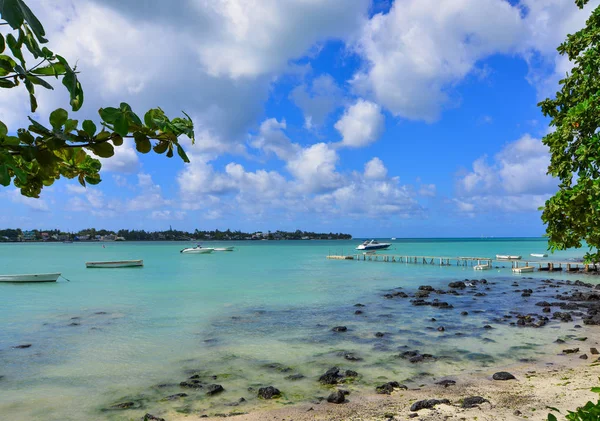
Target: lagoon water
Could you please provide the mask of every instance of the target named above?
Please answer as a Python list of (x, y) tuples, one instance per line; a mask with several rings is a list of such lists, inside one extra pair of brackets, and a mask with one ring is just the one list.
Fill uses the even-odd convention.
[[(555, 351), (544, 346), (559, 335), (572, 333), (572, 324), (551, 323), (543, 329), (517, 329), (494, 321), (511, 310), (524, 311), (542, 298), (541, 294), (524, 301), (506, 293), (515, 279), (524, 287), (549, 274), (531, 273), (532, 280), (523, 280), (506, 268), (476, 273), (470, 268), (326, 260), (326, 254), (350, 253), (360, 241), (297, 241), (227, 242), (237, 247), (234, 252), (205, 255), (182, 255), (178, 251), (190, 243), (152, 242), (47, 244), (0, 244), (0, 273), (62, 272), (69, 281), (45, 284), (0, 284), (0, 413), (5, 420), (130, 420), (149, 412), (168, 415), (171, 411), (199, 414), (229, 413), (233, 410), (245, 411), (264, 404), (256, 399), (256, 388), (273, 384), (285, 393), (276, 405), (304, 401), (328, 394), (315, 380), (332, 365), (358, 371), (362, 377), (348, 387), (353, 391), (373, 390), (373, 385), (390, 380), (427, 382), (429, 378), (506, 366), (520, 359), (541, 360)], [(545, 239), (422, 239), (394, 241), (389, 253), (409, 255), (488, 256), (546, 252)], [(448, 282), (481, 276), (497, 284), (484, 296), (441, 297), (462, 308), (453, 311), (411, 306), (409, 301), (387, 300), (381, 296), (397, 286), (411, 293), (424, 284), (447, 289)], [(213, 397), (177, 385), (195, 373), (224, 386), (225, 392)], [(85, 269), (85, 260), (144, 259), (144, 268), (116, 269)], [(418, 349), (438, 356), (438, 361), (417, 366), (396, 357), (401, 349)], [(583, 250), (552, 254), (548, 260), (564, 260), (582, 256)], [(134, 402), (133, 410), (114, 410), (109, 407), (122, 402)], [(242, 397), (249, 401), (238, 407), (224, 406)], [(189, 397), (164, 401), (166, 396), (184, 392)], [(337, 334), (330, 329), (338, 325), (348, 326), (348, 332)], [(284, 377), (299, 373), (306, 377), (292, 382)], [(356, 316), (354, 303), (363, 303), (362, 314)], [(362, 360), (349, 362), (344, 353), (351, 353)], [(568, 275), (552, 273), (552, 278), (563, 279)], [(495, 326), (491, 332), (482, 328), (486, 323)], [(22, 344), (32, 344), (28, 349), (13, 348)], [(587, 282), (597, 283), (596, 277), (585, 277)], [(469, 317), (460, 316), (461, 310), (469, 310)], [(386, 333), (382, 339), (374, 336), (377, 331)], [(445, 333), (435, 329), (443, 324)], [(569, 279), (585, 279), (571, 275)]]

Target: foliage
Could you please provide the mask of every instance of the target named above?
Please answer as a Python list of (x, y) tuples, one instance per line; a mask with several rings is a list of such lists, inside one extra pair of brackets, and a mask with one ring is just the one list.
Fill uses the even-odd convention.
[[(576, 411), (566, 411), (569, 413), (565, 417), (566, 420), (573, 421), (596, 421), (600, 419), (600, 400), (596, 403), (589, 401), (582, 407), (577, 408)], [(558, 421), (557, 417), (553, 414), (548, 414), (547, 421)], [(592, 392), (600, 394), (600, 387), (596, 387), (591, 389)], [(549, 408), (554, 411), (559, 412), (557, 408)]]
[[(558, 192), (547, 201), (543, 209), (542, 219), (547, 225), (547, 233), (551, 250), (561, 250), (573, 247), (581, 247), (584, 240), (591, 249), (586, 255), (586, 261), (600, 261), (598, 249), (600, 240), (600, 153), (600, 6), (593, 11), (584, 28), (576, 33), (568, 36), (566, 41), (557, 48), (560, 55), (566, 55), (575, 66), (560, 83), (561, 87), (554, 99), (546, 99), (539, 104), (544, 115), (551, 118), (551, 125), (555, 130), (543, 138), (543, 143), (550, 148), (551, 160), (548, 172), (560, 180)], [(577, 0), (576, 4), (582, 9), (589, 0)]]
[[(193, 124), (190, 117), (169, 119), (159, 107), (145, 112), (143, 120), (124, 102), (117, 107), (106, 107), (99, 110), (100, 130), (92, 120), (79, 121), (70, 117), (66, 110), (59, 108), (50, 114), (48, 127), (29, 117), (30, 126), (16, 130), (16, 136), (11, 135), (8, 127), (0, 120), (0, 184), (7, 187), (12, 181), (24, 196), (38, 197), (43, 187), (50, 185), (62, 176), (70, 179), (75, 178), (83, 185), (100, 183), (101, 162), (87, 153), (91, 152), (98, 157), (109, 158), (114, 155), (114, 148), (122, 145), (124, 137), (133, 139), (137, 150), (142, 153), (155, 152), (172, 158), (175, 150), (184, 162), (190, 162), (178, 140), (182, 134), (194, 140)], [(83, 104), (84, 96), (82, 87), (78, 79), (76, 66), (71, 67), (65, 58), (40, 45), (47, 43), (43, 26), (22, 0), (0, 0), (0, 25), (14, 30), (6, 35), (0, 32), (0, 88), (11, 89), (23, 85), (29, 93), (31, 113), (37, 110), (36, 87), (53, 90), (47, 78), (61, 79), (70, 96), (70, 104), (73, 111), (79, 110)], [(37, 62), (29, 68), (26, 60), (30, 56)]]

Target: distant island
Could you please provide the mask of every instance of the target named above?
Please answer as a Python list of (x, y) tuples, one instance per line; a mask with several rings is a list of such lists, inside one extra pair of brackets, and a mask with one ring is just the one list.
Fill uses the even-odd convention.
[(115, 231), (100, 229), (90, 228), (74, 232), (66, 232), (59, 230), (26, 230), (18, 229), (0, 229), (0, 242), (53, 242), (98, 241), (203, 241), (207, 240), (216, 241), (259, 240), (347, 240), (352, 239), (352, 235), (340, 233), (319, 233), (297, 230), (293, 232), (279, 231), (256, 232), (250, 233), (229, 230), (223, 231), (216, 230), (212, 231), (202, 231), (197, 229), (193, 232), (181, 231), (170, 229), (166, 231), (124, 230)]

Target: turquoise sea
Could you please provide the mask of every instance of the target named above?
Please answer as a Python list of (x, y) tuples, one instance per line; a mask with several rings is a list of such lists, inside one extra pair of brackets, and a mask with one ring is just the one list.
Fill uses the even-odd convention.
[[(247, 411), (264, 404), (256, 399), (255, 388), (274, 384), (284, 396), (270, 406), (305, 401), (328, 393), (315, 379), (333, 365), (358, 371), (362, 377), (349, 387), (355, 392), (370, 391), (385, 379), (426, 382), (431, 373), (442, 376), (487, 369), (525, 359), (542, 359), (553, 351), (542, 346), (574, 326), (554, 323), (542, 329), (518, 329), (495, 321), (511, 310), (520, 311), (540, 300), (537, 295), (524, 302), (507, 293), (516, 279), (524, 286), (550, 274), (530, 273), (532, 280), (523, 280), (507, 268), (475, 273), (472, 268), (326, 260), (328, 254), (350, 253), (362, 241), (278, 241), (228, 242), (236, 251), (201, 255), (185, 255), (178, 252), (190, 242), (58, 243), (0, 244), (1, 273), (61, 272), (70, 282), (63, 279), (55, 284), (0, 284), (0, 415), (9, 420), (135, 420), (147, 412), (166, 415), (172, 412), (207, 414)], [(545, 239), (409, 239), (394, 241), (389, 253), (406, 255), (487, 256), (546, 252)], [(409, 301), (387, 300), (382, 295), (397, 287), (412, 293), (422, 284), (445, 289), (450, 281), (485, 277), (493, 286), (484, 297), (451, 297), (458, 311), (411, 306)], [(210, 397), (199, 391), (181, 388), (179, 384), (195, 373), (223, 386), (226, 392)], [(85, 261), (144, 259), (144, 268), (116, 269), (85, 269)], [(425, 366), (410, 364), (396, 357), (401, 349), (417, 349), (441, 357)], [(584, 249), (551, 254), (549, 260), (565, 260), (583, 256)], [(598, 283), (600, 278), (571, 274), (568, 278)], [(117, 410), (110, 406), (123, 402), (134, 402), (133, 409)], [(332, 326), (347, 325), (347, 333), (331, 333)], [(163, 401), (167, 396), (184, 392), (188, 397)], [(237, 407), (225, 406), (243, 397), (248, 401)], [(293, 381), (284, 378), (294, 373), (306, 377)], [(554, 279), (566, 279), (568, 275), (552, 273)], [(470, 316), (461, 318), (459, 311), (468, 309)], [(486, 324), (493, 324), (493, 332), (481, 328)], [(384, 338), (375, 338), (374, 332), (385, 332)], [(360, 360), (352, 361), (345, 357), (349, 353)], [(363, 314), (354, 314), (361, 302)], [(14, 348), (29, 343), (30, 348)], [(443, 324), (446, 332), (436, 331)]]

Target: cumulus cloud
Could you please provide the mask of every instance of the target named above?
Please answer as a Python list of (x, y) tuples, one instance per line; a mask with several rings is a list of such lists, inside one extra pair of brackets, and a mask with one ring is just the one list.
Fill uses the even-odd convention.
[(46, 201), (42, 199), (31, 198), (22, 195), (19, 189), (10, 189), (3, 192), (3, 196), (8, 198), (12, 203), (24, 205), (34, 211), (48, 212), (50, 211), (50, 207)]
[(343, 97), (343, 91), (337, 84), (334, 78), (328, 74), (323, 74), (316, 78), (309, 84), (305, 83), (293, 89), (290, 94), (290, 98), (303, 112), (305, 121), (304, 126), (308, 129), (318, 128), (324, 124), (327, 117), (338, 105)]
[(138, 155), (135, 149), (133, 141), (129, 139), (125, 139), (122, 145), (114, 148), (115, 154), (109, 158), (98, 158), (102, 164), (102, 171), (121, 173), (134, 173), (138, 171), (139, 167), (139, 160)]
[(383, 163), (379, 158), (375, 157), (365, 164), (365, 168), (364, 173), (365, 177), (369, 179), (384, 179), (387, 175), (387, 169)]
[(355, 148), (364, 147), (376, 141), (381, 135), (384, 129), (385, 119), (378, 105), (369, 101), (359, 99), (356, 103), (346, 109), (344, 113), (334, 126), (342, 136), (342, 141), (340, 145)]
[(282, 160), (291, 160), (298, 154), (301, 148), (298, 144), (292, 143), (285, 133), (286, 125), (285, 119), (280, 122), (273, 118), (271, 118), (264, 121), (260, 126), (259, 133), (251, 139), (250, 143), (252, 147), (259, 149), (266, 153), (272, 153)]
[(287, 162), (287, 170), (297, 179), (301, 190), (311, 193), (315, 193), (322, 192), (333, 189), (340, 185), (341, 177), (336, 171), (336, 164), (339, 158), (337, 152), (325, 143), (318, 143), (304, 149), (295, 157)]
[(472, 170), (460, 176), (457, 182), (458, 197), (455, 203), (460, 212), (471, 212), (478, 210), (533, 211), (543, 204), (547, 198), (557, 190), (558, 183), (556, 179), (546, 174), (550, 159), (548, 148), (541, 141), (527, 134), (518, 140), (508, 144), (494, 156), (491, 163), (487, 156), (482, 156), (473, 162)]

